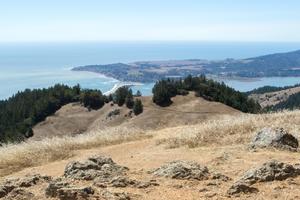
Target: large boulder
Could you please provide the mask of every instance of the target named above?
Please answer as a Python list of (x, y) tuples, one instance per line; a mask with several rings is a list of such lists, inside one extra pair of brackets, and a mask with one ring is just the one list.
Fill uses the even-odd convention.
[(298, 140), (292, 135), (288, 133), (288, 132), (281, 128), (271, 129), (273, 128), (264, 128), (256, 134), (251, 143), (251, 148), (266, 148), (271, 147), (275, 148), (288, 150), (292, 151), (296, 151), (298, 147)]
[(254, 192), (258, 191), (258, 190), (250, 186), (258, 182), (268, 182), (278, 180), (276, 181), (281, 181), (291, 177), (295, 177), (300, 175), (300, 167), (296, 165), (295, 166), (274, 160), (273, 161), (267, 162), (256, 168), (251, 169), (244, 173), (244, 175), (228, 189), (228, 194), (233, 195), (231, 194), (245, 193)]
[(161, 176), (176, 179), (184, 179), (189, 180), (193, 179), (196, 180), (204, 180), (209, 178), (210, 174), (208, 168), (204, 166), (202, 166), (195, 162), (191, 161), (182, 161), (178, 160), (180, 161), (175, 161), (168, 163), (153, 171), (152, 173), (157, 176)]
[(96, 179), (94, 178), (100, 179), (104, 182), (108, 181), (114, 177), (122, 175), (128, 170), (128, 168), (118, 165), (110, 158), (101, 156), (95, 156), (87, 159), (86, 161), (82, 162), (77, 162), (77, 161), (69, 163), (66, 167), (64, 172), (64, 176), (68, 178), (71, 178), (81, 180), (91, 180)]

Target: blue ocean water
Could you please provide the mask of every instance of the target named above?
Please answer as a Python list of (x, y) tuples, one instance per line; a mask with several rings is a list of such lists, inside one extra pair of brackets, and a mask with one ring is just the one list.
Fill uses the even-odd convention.
[[(80, 84), (85, 88), (99, 89), (105, 92), (111, 89), (118, 81), (98, 74), (83, 72), (72, 72), (70, 69), (77, 66), (93, 64), (103, 64), (121, 62), (127, 63), (136, 61), (155, 60), (186, 59), (214, 59), (237, 58), (245, 58), (274, 53), (281, 52), (286, 52), (300, 49), (300, 43), (257, 43), (235, 42), (92, 42), (81, 43), (0, 43), (0, 99), (4, 99), (26, 88), (38, 88), (47, 87), (57, 83), (62, 83), (70, 85)], [(238, 90), (245, 91), (265, 85), (272, 85), (277, 86), (292, 85), (300, 82), (299, 78), (287, 77), (289, 78), (263, 78), (262, 80), (253, 82), (244, 82), (233, 80), (226, 80), (225, 82)], [(140, 89), (145, 96), (151, 94), (153, 83), (133, 87), (134, 90)]]

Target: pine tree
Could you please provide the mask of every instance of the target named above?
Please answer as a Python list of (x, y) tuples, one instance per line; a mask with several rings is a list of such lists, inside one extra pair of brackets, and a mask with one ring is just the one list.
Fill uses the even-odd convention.
[(141, 100), (140, 99), (136, 99), (134, 102), (133, 109), (134, 114), (137, 115), (141, 114), (143, 111), (143, 105)]

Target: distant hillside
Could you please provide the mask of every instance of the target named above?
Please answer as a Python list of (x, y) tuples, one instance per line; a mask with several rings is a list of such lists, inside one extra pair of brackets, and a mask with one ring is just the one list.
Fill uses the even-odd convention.
[(295, 109), (299, 109), (300, 107), (300, 98), (299, 100), (300, 92), (300, 88), (299, 84), (294, 86), (280, 87), (273, 87), (267, 86), (256, 89), (248, 93), (249, 97), (253, 99), (258, 102), (261, 106), (263, 108), (270, 110)]
[(265, 86), (257, 88), (247, 92), (244, 93), (248, 95), (255, 94), (262, 94), (266, 93), (275, 92), (283, 90), (291, 89), (296, 87), (300, 87), (300, 84), (295, 84), (297, 85), (289, 86), (282, 87), (270, 86)]
[(202, 60), (198, 59), (165, 61), (150, 61), (130, 63), (129, 64), (119, 63), (103, 65), (94, 65), (82, 66), (73, 68), (74, 71), (87, 71), (99, 73), (115, 78), (122, 81), (153, 82), (164, 78), (173, 77), (185, 77), (190, 74), (194, 76), (201, 74), (222, 76), (223, 77), (265, 77), (280, 76), (278, 77), (287, 76), (300, 76), (300, 50), (292, 52), (274, 54), (251, 58), (235, 60), (236, 59), (229, 59), (217, 61)]
[(273, 106), (268, 109), (275, 111), (280, 110), (291, 110), (300, 109), (300, 90), (299, 92), (291, 95), (285, 100), (284, 100)]

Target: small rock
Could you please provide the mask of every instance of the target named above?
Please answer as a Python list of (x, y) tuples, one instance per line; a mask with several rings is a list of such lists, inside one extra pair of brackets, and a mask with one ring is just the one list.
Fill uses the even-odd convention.
[(58, 195), (58, 190), (62, 188), (66, 188), (70, 187), (70, 184), (66, 182), (62, 181), (62, 179), (57, 179), (53, 181), (52, 181), (45, 190), (46, 197), (57, 197)]
[(209, 190), (205, 188), (201, 188), (203, 189), (199, 189), (199, 192), (207, 192)]
[(58, 190), (58, 192), (57, 197), (61, 200), (76, 200), (89, 199), (90, 195), (92, 195), (94, 194), (94, 190), (90, 187), (81, 187), (79, 188), (62, 188)]
[(207, 167), (199, 165), (198, 163), (190, 161), (175, 161), (168, 163), (157, 169), (152, 172), (153, 174), (157, 176), (161, 176), (175, 179), (198, 180), (205, 180), (209, 178), (209, 172)]
[(211, 198), (217, 195), (216, 193), (209, 193), (211, 194), (206, 194), (205, 197), (207, 198)]
[(297, 138), (290, 134), (288, 132), (281, 128), (274, 129), (268, 128), (264, 128), (256, 134), (252, 141), (250, 145), (252, 149), (259, 148), (267, 148), (271, 147), (279, 149), (283, 149), (291, 151), (296, 151), (299, 145), (298, 142)]
[(57, 179), (49, 184), (45, 191), (46, 197), (49, 197), (58, 198), (61, 200), (71, 200), (88, 199), (90, 195), (94, 194), (94, 190), (90, 187), (77, 187), (73, 186), (68, 183), (61, 180), (62, 179)]
[(110, 183), (112, 187), (125, 187), (134, 185), (138, 182), (137, 181), (128, 179), (127, 177), (121, 177), (117, 176), (119, 177), (114, 177), (111, 181)]
[(102, 196), (107, 200), (128, 200), (132, 199), (130, 197), (127, 193), (123, 192), (119, 193), (115, 192), (106, 191), (102, 193)]
[(216, 173), (212, 174), (212, 179), (215, 179), (220, 180), (226, 182), (232, 180), (231, 178), (227, 176), (220, 173)]
[(258, 189), (250, 186), (249, 184), (241, 181), (242, 182), (237, 182), (232, 185), (227, 192), (230, 195), (235, 195), (241, 193), (254, 193), (258, 192)]
[(3, 198), (3, 200), (31, 200), (35, 199), (35, 198), (34, 194), (25, 190), (20, 188), (15, 188), (17, 189), (12, 190), (8, 195)]
[(111, 158), (100, 156), (93, 156), (95, 157), (88, 158), (88, 160), (84, 162), (72, 162), (67, 165), (65, 169), (64, 176), (70, 178), (81, 180), (92, 180), (96, 178), (99, 180), (104, 181), (102, 182), (107, 182), (111, 179), (116, 176), (119, 176), (124, 174), (124, 172), (128, 170), (128, 168), (121, 166), (117, 165)]
[(210, 182), (205, 185), (209, 186), (215, 186), (219, 185), (215, 182)]

